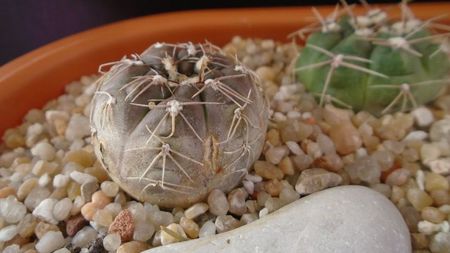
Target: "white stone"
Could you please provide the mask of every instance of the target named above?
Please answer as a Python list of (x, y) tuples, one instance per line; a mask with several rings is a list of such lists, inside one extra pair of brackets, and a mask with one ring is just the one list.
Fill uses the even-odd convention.
[(9, 225), (11, 226), (2, 227), (4, 228), (0, 229), (0, 243), (3, 242), (4, 242), (11, 240), (16, 234), (17, 236), (18, 231), (18, 227), (15, 225)]
[(15, 197), (11, 196), (7, 197), (9, 198), (4, 199), (0, 199), (0, 217), (1, 217), (8, 223), (13, 224), (17, 223), (25, 216), (26, 212), (26, 208), (24, 204), (18, 201)]
[(434, 121), (434, 117), (432, 111), (425, 107), (419, 107), (415, 109), (414, 109), (411, 113), (415, 120), (416, 124), (420, 127), (425, 127), (430, 125)]
[(56, 220), (61, 221), (67, 218), (68, 217), (73, 206), (73, 205), (72, 201), (68, 198), (64, 198), (64, 199), (58, 201), (55, 205), (53, 211), (53, 216)]
[(206, 222), (205, 222), (200, 229), (199, 233), (199, 237), (201, 238), (210, 236), (215, 235), (216, 231), (216, 227), (214, 223), (210, 220)]
[(59, 249), (53, 252), (54, 253), (71, 253), (71, 251), (66, 248), (62, 248), (60, 249)]
[(70, 176), (73, 180), (81, 185), (85, 183), (92, 182), (97, 182), (97, 178), (89, 174), (80, 172), (78, 171), (74, 171), (70, 173)]
[(51, 180), (50, 176), (46, 173), (40, 177), (38, 181), (39, 186), (44, 187), (48, 185)]
[(290, 150), (292, 154), (297, 155), (303, 155), (305, 154), (301, 148), (300, 147), (298, 143), (293, 141), (287, 141), (286, 144), (289, 149)]
[(430, 162), (435, 160), (439, 158), (441, 154), (440, 150), (438, 146), (431, 143), (426, 143), (421, 146), (420, 153), (421, 159), (424, 164), (428, 164)]
[(431, 170), (435, 173), (443, 175), (447, 175), (450, 174), (450, 158), (441, 158), (443, 159), (439, 159), (432, 161), (431, 160), (428, 164)]
[(437, 141), (445, 140), (449, 141), (450, 137), (450, 118), (445, 118), (437, 121), (432, 124), (429, 131), (430, 137), (431, 140), (434, 141), (439, 142)]
[(229, 204), (227, 198), (224, 193), (221, 190), (215, 189), (209, 193), (207, 200), (209, 207), (209, 212), (217, 216), (221, 215), (225, 215), (228, 212), (229, 208)]
[(408, 253), (412, 252), (409, 231), (401, 215), (395, 206), (384, 196), (368, 188), (359, 186), (342, 186), (318, 192), (288, 205), (273, 213), (242, 227), (218, 235), (151, 249), (144, 252), (149, 253), (193, 252), (198, 253), (210, 252), (221, 253), (240, 253), (269, 252), (273, 253), (296, 252), (318, 252), (322, 253), (335, 252), (361, 252), (368, 253), (389, 252)]
[(80, 114), (76, 114), (71, 117), (68, 126), (66, 130), (65, 135), (68, 140), (73, 141), (77, 139), (81, 139), (90, 135), (90, 128), (89, 119), (86, 117)]
[(39, 142), (41, 143), (37, 143), (31, 150), (32, 155), (37, 156), (43, 160), (48, 161), (50, 161), (54, 159), (55, 158), (55, 154), (56, 152), (54, 147), (50, 144), (46, 142)]
[(109, 181), (103, 181), (101, 185), (101, 189), (107, 196), (111, 197), (115, 197), (117, 194), (119, 190), (119, 186), (115, 182)]
[(8, 246), (3, 249), (2, 253), (21, 253), (20, 248), (20, 246), (16, 244), (13, 244)]
[(204, 213), (208, 210), (209, 206), (205, 203), (197, 203), (186, 209), (184, 213), (187, 219), (193, 219)]
[(121, 244), (121, 238), (119, 234), (115, 233), (111, 234), (106, 235), (103, 240), (103, 245), (106, 250), (109, 251), (115, 251)]
[(438, 231), (439, 231), (441, 226), (438, 224), (433, 223), (428, 221), (423, 220), (418, 223), (418, 231), (424, 234), (429, 235), (430, 235)]
[(55, 205), (58, 201), (56, 199), (48, 198), (44, 200), (34, 209), (32, 213), (34, 216), (47, 222), (55, 225), (59, 222), (53, 217), (53, 209)]
[(97, 231), (93, 228), (89, 226), (85, 226), (85, 227), (76, 233), (72, 240), (72, 244), (76, 247), (85, 247), (87, 246), (97, 238)]
[(53, 186), (56, 188), (65, 187), (68, 183), (70, 179), (69, 176), (61, 174), (58, 174), (54, 177), (53, 182)]
[(418, 130), (419, 131), (415, 131), (409, 132), (403, 140), (404, 141), (419, 141), (424, 140), (428, 137), (428, 133), (427, 132)]
[(39, 253), (50, 253), (64, 246), (65, 244), (66, 243), (62, 234), (59, 230), (58, 232), (52, 231), (48, 231), (38, 242), (35, 247)]

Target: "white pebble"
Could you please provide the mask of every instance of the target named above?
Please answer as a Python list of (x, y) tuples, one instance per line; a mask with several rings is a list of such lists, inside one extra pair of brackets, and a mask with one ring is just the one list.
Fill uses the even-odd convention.
[(85, 183), (93, 182), (97, 182), (97, 178), (89, 174), (80, 172), (78, 171), (74, 171), (70, 173), (70, 176), (73, 180), (81, 185)]
[(85, 201), (83, 197), (82, 196), (78, 196), (74, 199), (72, 207), (70, 211), (70, 215), (73, 215), (71, 216), (78, 214), (81, 210), (82, 207), (85, 203)]
[(430, 235), (440, 230), (440, 226), (439, 224), (435, 224), (431, 222), (423, 220), (418, 223), (418, 231), (427, 235)]
[(269, 214), (269, 212), (268, 208), (265, 207), (259, 211), (259, 216), (260, 218), (265, 216)]
[(53, 209), (57, 201), (56, 199), (48, 198), (46, 199), (45, 199), (36, 207), (32, 213), (34, 216), (47, 222), (55, 225), (59, 222), (53, 217)]
[(18, 231), (18, 227), (15, 225), (9, 225), (11, 226), (2, 227), (4, 228), (0, 229), (0, 243), (3, 242), (4, 242), (11, 240), (16, 234), (17, 236)]
[(301, 113), (297, 111), (290, 111), (287, 113), (287, 117), (290, 119), (300, 119), (301, 117)]
[(278, 122), (283, 122), (287, 120), (287, 118), (283, 113), (279, 112), (275, 112), (273, 116), (273, 119)]
[(86, 117), (80, 114), (76, 114), (71, 117), (71, 118), (65, 133), (66, 139), (73, 141), (77, 139), (81, 139), (90, 135), (90, 128), (89, 119)]
[(421, 159), (424, 164), (428, 164), (430, 162), (435, 160), (439, 158), (441, 154), (439, 147), (436, 145), (428, 143), (421, 145), (420, 153)]
[(428, 164), (431, 170), (435, 173), (443, 175), (446, 175), (450, 174), (450, 158), (441, 158), (443, 159), (439, 159), (429, 162)]
[(41, 159), (46, 161), (50, 161), (54, 159), (55, 157), (55, 148), (50, 144), (46, 142), (41, 142), (37, 144), (31, 149), (31, 151), (32, 155), (37, 156)]
[(281, 146), (277, 146), (279, 147), (272, 147), (268, 149), (265, 153), (265, 156), (267, 160), (273, 164), (279, 164), (280, 162), (284, 157), (288, 153), (285, 147)]
[(209, 212), (217, 216), (221, 215), (225, 215), (228, 212), (229, 208), (229, 204), (227, 198), (224, 193), (221, 190), (217, 189), (213, 189), (209, 194), (207, 200), (209, 207)]
[(8, 246), (3, 249), (2, 253), (21, 253), (20, 248), (20, 246), (16, 244), (13, 244)]
[(56, 220), (61, 221), (67, 218), (68, 217), (73, 206), (73, 205), (72, 201), (68, 198), (64, 198), (64, 199), (58, 201), (55, 205), (53, 211), (53, 215)]
[(252, 194), (254, 193), (254, 183), (251, 181), (244, 180), (242, 183), (243, 183), (243, 187), (246, 189), (247, 193), (251, 195)]
[(155, 232), (155, 228), (154, 228), (153, 224), (149, 224), (144, 222), (141, 222), (136, 224), (135, 229), (133, 235), (133, 240), (137, 241), (141, 241), (143, 242), (148, 241), (152, 237)]
[(60, 249), (59, 249), (53, 252), (54, 253), (71, 253), (71, 251), (66, 248), (62, 248)]
[(53, 182), (53, 186), (56, 188), (65, 187), (68, 183), (70, 179), (69, 176), (61, 174), (58, 174), (54, 177)]
[(35, 247), (39, 253), (50, 253), (58, 249), (59, 249), (65, 245), (65, 241), (63, 236), (61, 232), (59, 230), (58, 232), (52, 231), (48, 231), (38, 242)]
[(51, 180), (50, 176), (46, 173), (40, 177), (38, 181), (39, 186), (43, 187), (47, 186), (50, 182)]
[(420, 170), (417, 170), (416, 175), (416, 182), (420, 190), (424, 191), (425, 187), (424, 185), (425, 183), (425, 175), (423, 171), (423, 170), (418, 169)]
[(428, 137), (428, 133), (427, 132), (418, 130), (419, 131), (413, 131), (409, 133), (406, 136), (403, 140), (404, 141), (419, 141), (424, 140)]
[(87, 226), (76, 233), (72, 240), (72, 244), (76, 247), (85, 247), (87, 246), (97, 238), (97, 231), (93, 228), (91, 226)]
[(199, 236), (200, 238), (210, 236), (215, 234), (216, 232), (216, 227), (214, 223), (210, 220), (206, 222), (205, 222), (202, 226), (199, 231)]
[(428, 108), (424, 107), (419, 107), (415, 109), (411, 112), (411, 113), (415, 120), (416, 124), (420, 127), (424, 127), (429, 126), (432, 122), (433, 124), (434, 118), (433, 113)]
[(193, 219), (204, 213), (208, 210), (209, 206), (205, 203), (197, 203), (185, 210), (184, 215), (185, 213), (186, 218), (191, 219)]
[(262, 177), (258, 175), (252, 174), (246, 174), (245, 179), (247, 180), (255, 183), (262, 182)]
[(117, 233), (112, 233), (114, 234), (109, 234), (103, 238), (103, 245), (106, 251), (115, 251), (121, 244), (121, 238), (119, 234)]
[(104, 181), (101, 185), (101, 190), (109, 197), (115, 197), (117, 194), (119, 190), (119, 186), (115, 182), (109, 181)]
[(291, 141), (287, 141), (286, 144), (289, 149), (290, 150), (292, 154), (297, 155), (303, 155), (305, 154), (303, 150), (302, 150), (297, 142)]
[(15, 197), (11, 196), (10, 196), (5, 199), (0, 199), (0, 217), (4, 219), (7, 223), (14, 224), (18, 222), (25, 216), (26, 212), (26, 208), (24, 204), (18, 201)]

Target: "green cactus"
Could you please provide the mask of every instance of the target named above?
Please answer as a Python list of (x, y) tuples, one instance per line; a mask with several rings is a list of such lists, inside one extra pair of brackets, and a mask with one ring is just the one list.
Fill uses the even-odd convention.
[(309, 26), (295, 33), (303, 38), (305, 32), (312, 32), (298, 58), (295, 69), (297, 78), (306, 88), (310, 92), (317, 96), (321, 106), (328, 101), (344, 107), (350, 108), (356, 111), (365, 110), (377, 115), (400, 110), (404, 111), (429, 102), (442, 92), (448, 82), (448, 75), (450, 67), (447, 33), (433, 33), (431, 29), (449, 29), (444, 26), (434, 23), (439, 17), (424, 21), (416, 19), (404, 1), (400, 5), (402, 12), (402, 19), (395, 22), (389, 21), (386, 12), (379, 9), (369, 9), (365, 15), (357, 16), (353, 14), (350, 7), (344, 1), (344, 16), (339, 13), (338, 7), (328, 18), (323, 18), (316, 9), (312, 9), (320, 23), (316, 26)]
[(268, 105), (259, 82), (254, 73), (247, 69), (234, 59), (226, 56), (216, 47), (210, 44), (176, 44), (156, 43), (140, 55), (132, 55), (131, 59), (124, 58), (120, 61), (104, 65), (114, 65), (101, 77), (92, 103), (91, 114), (92, 140), (97, 156), (113, 180), (132, 196), (142, 201), (147, 201), (165, 207), (188, 206), (204, 198), (209, 191), (215, 188), (228, 191), (237, 185), (262, 151), (269, 113)]

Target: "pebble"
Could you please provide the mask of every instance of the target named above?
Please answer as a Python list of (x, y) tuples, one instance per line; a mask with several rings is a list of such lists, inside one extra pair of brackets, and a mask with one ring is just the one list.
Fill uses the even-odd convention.
[(116, 253), (140, 253), (144, 251), (149, 248), (148, 247), (147, 244), (142, 242), (136, 241), (133, 241), (122, 244), (119, 248), (118, 248)]
[(135, 226), (135, 224), (131, 213), (128, 209), (124, 209), (116, 216), (113, 222), (110, 226), (109, 229), (109, 233), (118, 233), (120, 236), (122, 241), (125, 242), (131, 241), (133, 238), (133, 234)]
[(80, 189), (81, 191), (81, 195), (83, 198), (85, 202), (87, 202), (91, 201), (91, 198), (94, 193), (98, 189), (98, 185), (97, 182), (93, 181), (90, 181), (82, 184)]
[(97, 224), (96, 225), (104, 227), (109, 227), (113, 221), (113, 217), (110, 211), (105, 209), (100, 209), (102, 210), (97, 210), (93, 217), (93, 221)]
[(425, 140), (428, 136), (428, 133), (424, 131), (418, 130), (417, 131), (413, 131), (408, 133), (403, 140), (403, 142), (412, 141), (421, 141)]
[(38, 142), (32, 149), (31, 147), (31, 151), (32, 155), (36, 156), (43, 160), (48, 161), (52, 161), (55, 157), (56, 151), (54, 147), (50, 144), (46, 142)]
[(68, 183), (70, 179), (70, 177), (66, 175), (61, 174), (57, 174), (53, 179), (53, 185), (56, 189), (57, 188), (65, 187)]
[(78, 171), (74, 171), (70, 173), (70, 177), (76, 182), (81, 185), (90, 182), (97, 182), (97, 178), (89, 174), (83, 173)]
[(148, 217), (152, 224), (156, 227), (162, 226), (166, 226), (174, 222), (174, 217), (172, 213), (163, 211), (156, 210), (148, 214)]
[(443, 176), (439, 174), (433, 173), (427, 173), (425, 179), (425, 189), (429, 192), (431, 192), (435, 190), (449, 190), (449, 181)]
[(427, 143), (421, 146), (420, 153), (421, 159), (424, 164), (428, 164), (432, 161), (434, 161), (438, 159), (440, 157), (441, 153), (439, 147), (436, 145)]
[(54, 253), (71, 253), (71, 251), (66, 248), (62, 248), (60, 249), (59, 249), (53, 252)]
[(240, 221), (234, 218), (233, 216), (229, 215), (221, 215), (216, 218), (215, 223), (216, 231), (219, 233), (221, 233), (229, 231), (241, 226), (241, 225)]
[(5, 198), (9, 196), (17, 194), (16, 193), (16, 192), (14, 188), (9, 186), (7, 186), (0, 189), (0, 199)]
[(210, 192), (208, 196), (207, 201), (209, 208), (209, 212), (217, 216), (224, 215), (228, 212), (229, 208), (229, 206), (227, 198), (224, 193), (221, 190), (215, 189)]
[(73, 141), (77, 139), (81, 139), (85, 137), (87, 137), (91, 134), (89, 120), (88, 118), (82, 115), (78, 114), (74, 114), (70, 119), (67, 128), (65, 132), (65, 136), (69, 141)]
[(302, 150), (297, 142), (292, 141), (288, 141), (285, 143), (291, 152), (292, 154), (297, 155), (304, 155), (304, 154), (303, 150)]
[(329, 136), (333, 141), (335, 145), (337, 152), (342, 155), (350, 154), (362, 146), (362, 141), (358, 131), (352, 124), (351, 121), (347, 123), (340, 124), (334, 126), (330, 129)]
[(437, 224), (443, 222), (446, 217), (446, 215), (439, 210), (440, 209), (433, 207), (429, 206), (424, 208), (423, 208), (421, 212), (421, 215), (423, 219), (434, 223)]
[[(173, 223), (168, 225), (165, 229), (161, 229), (161, 241), (162, 245), (166, 245), (182, 241), (187, 239), (187, 235), (185, 233), (183, 229), (179, 224)], [(177, 236), (175, 238), (174, 234), (175, 235)]]
[(72, 243), (75, 247), (79, 247), (81, 248), (86, 247), (97, 239), (97, 231), (93, 228), (89, 226), (85, 226), (85, 227), (78, 231), (72, 239)]
[(446, 119), (439, 120), (433, 123), (430, 128), (429, 131), (429, 136), (432, 142), (437, 142), (441, 140), (447, 140), (447, 142), (450, 138), (450, 118), (444, 118)]
[(300, 194), (297, 191), (290, 187), (286, 187), (281, 190), (279, 197), (283, 204), (287, 204), (292, 202), (300, 198)]
[(56, 199), (48, 198), (44, 200), (33, 210), (32, 214), (38, 218), (52, 224), (58, 224), (58, 222), (53, 215), (53, 211), (54, 207), (58, 201)]
[(264, 155), (267, 160), (268, 161), (273, 164), (279, 164), (283, 157), (288, 154), (288, 152), (287, 148), (282, 146), (277, 146), (279, 147), (272, 147), (267, 150)]
[(216, 227), (214, 223), (210, 220), (206, 222), (201, 226), (199, 233), (199, 237), (201, 238), (211, 236), (216, 234)]
[(92, 203), (93, 203), (100, 209), (104, 208), (104, 207), (110, 203), (111, 203), (111, 199), (107, 196), (106, 195), (103, 191), (98, 191), (92, 194)]
[(342, 181), (342, 177), (336, 173), (330, 172), (320, 168), (314, 168), (312, 169), (304, 170), (300, 175), (295, 186), (295, 190), (300, 194), (310, 194), (322, 190), (326, 188), (333, 187), (339, 185)]
[(441, 158), (443, 159), (439, 159), (431, 161), (428, 164), (432, 172), (443, 175), (449, 175), (450, 173), (450, 158)]
[(246, 191), (242, 188), (238, 188), (233, 190), (228, 194), (229, 212), (236, 215), (240, 216), (246, 213), (247, 209), (245, 201), (248, 195), (247, 191)]
[(432, 238), (429, 246), (432, 253), (445, 253), (450, 252), (450, 233), (448, 232), (440, 232), (436, 234), (432, 237)]
[(431, 197), (424, 191), (421, 190), (417, 188), (409, 188), (407, 192), (407, 198), (409, 202), (413, 205), (416, 210), (420, 211), (424, 208), (431, 205), (433, 201)]
[(109, 234), (103, 238), (103, 245), (106, 251), (114, 251), (119, 248), (119, 247), (121, 244), (121, 239), (120, 235), (116, 233), (111, 233), (113, 234)]
[(152, 236), (153, 236), (155, 232), (155, 226), (154, 228), (153, 224), (149, 224), (145, 222), (138, 222), (140, 223), (136, 223), (136, 226), (133, 233), (133, 240), (137, 241), (141, 241), (144, 242), (150, 240)]
[(191, 219), (189, 219), (185, 217), (181, 217), (180, 221), (180, 225), (183, 229), (189, 238), (193, 239), (198, 238), (200, 229), (197, 223), (196, 223)]
[(26, 212), (26, 208), (24, 204), (18, 201), (17, 200), (14, 196), (10, 196), (5, 199), (0, 199), (0, 217), (1, 217), (8, 223), (13, 224), (17, 223), (25, 216)]
[(389, 185), (392, 186), (397, 185), (395, 186), (400, 186), (405, 184), (409, 179), (411, 175), (410, 171), (407, 169), (401, 168), (393, 171), (388, 175), (385, 182)]
[(50, 253), (58, 249), (59, 249), (65, 245), (65, 241), (63, 236), (61, 232), (49, 231), (37, 242), (36, 246), (36, 250), (40, 253)]
[(35, 187), (38, 185), (38, 179), (34, 177), (33, 177), (26, 180), (22, 183), (18, 189), (17, 194), (18, 200), (23, 201), (33, 189)]
[(19, 253), (21, 252), (20, 249), (19, 245), (15, 244), (11, 244), (13, 245), (10, 245), (4, 248), (2, 252), (5, 253)]
[(95, 161), (95, 159), (92, 154), (82, 149), (78, 149), (76, 150), (72, 150), (66, 153), (64, 157), (63, 162), (67, 164), (67, 163), (72, 162), (77, 164), (85, 168), (87, 168), (93, 165)]
[(4, 227), (1, 229), (0, 230), (0, 243), (2, 242), (6, 242), (10, 240), (15, 236), (18, 234), (18, 229), (17, 225), (11, 225)]
[(83, 218), (83, 216), (79, 215), (72, 217), (66, 222), (66, 232), (68, 235), (69, 236), (73, 236), (84, 227), (88, 224), (88, 221)]
[(257, 175), (264, 177), (262, 178), (271, 179), (282, 179), (284, 175), (280, 168), (266, 161), (256, 161), (254, 164), (254, 169)]
[(28, 213), (24, 217), (18, 224), (19, 235), (24, 238), (32, 237), (37, 224), (37, 220), (33, 215)]
[(97, 205), (95, 203), (91, 202), (89, 202), (82, 206), (80, 212), (81, 210), (81, 213), (85, 219), (91, 221), (93, 218), (98, 209)]
[(365, 187), (357, 186), (345, 186), (325, 190), (308, 196), (297, 201), (272, 214), (265, 216), (258, 220), (229, 232), (210, 237), (197, 239), (171, 245), (167, 247), (159, 247), (148, 250), (144, 253), (170, 253), (187, 251), (201, 253), (213, 252), (222, 253), (279, 252), (319, 252), (323, 253), (336, 252), (365, 252), (369, 253), (386, 252), (412, 252), (409, 231), (400, 214), (394, 205), (382, 195)]
[(419, 127), (426, 127), (430, 125), (434, 120), (434, 117), (432, 111), (425, 107), (418, 107), (411, 112), (412, 117), (413, 116), (416, 123)]
[(185, 210), (184, 215), (189, 219), (194, 219), (207, 211), (209, 207), (208, 204), (204, 203), (197, 203)]
[(68, 198), (64, 198), (64, 199), (59, 200), (55, 205), (53, 209), (53, 216), (56, 220), (60, 221), (64, 220), (69, 217), (71, 209), (72, 209), (73, 205), (72, 201)]
[(115, 197), (119, 191), (119, 186), (115, 182), (109, 181), (105, 181), (101, 183), (101, 189), (105, 194), (106, 196), (111, 197)]
[(44, 222), (45, 221), (41, 221), (35, 226), (34, 231), (35, 236), (40, 239), (41, 238), (49, 231), (53, 231), (57, 232), (60, 231), (58, 227), (56, 225)]
[(253, 213), (247, 213), (243, 215), (242, 214), (240, 221), (243, 224), (248, 224), (257, 220), (258, 218), (257, 214)]

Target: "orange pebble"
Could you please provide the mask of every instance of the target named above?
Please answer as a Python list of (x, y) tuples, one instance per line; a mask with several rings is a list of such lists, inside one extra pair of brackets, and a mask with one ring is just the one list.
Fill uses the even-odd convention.
[(0, 198), (5, 198), (11, 195), (15, 195), (16, 194), (16, 190), (12, 187), (11, 186), (7, 186), (0, 189)]
[(91, 202), (87, 203), (81, 208), (81, 213), (85, 219), (91, 221), (93, 218), (98, 209), (98, 207), (95, 203)]
[(111, 198), (108, 197), (104, 192), (100, 190), (100, 191), (95, 192), (92, 196), (92, 202), (96, 204), (96, 206), (100, 209), (102, 209), (111, 202)]

